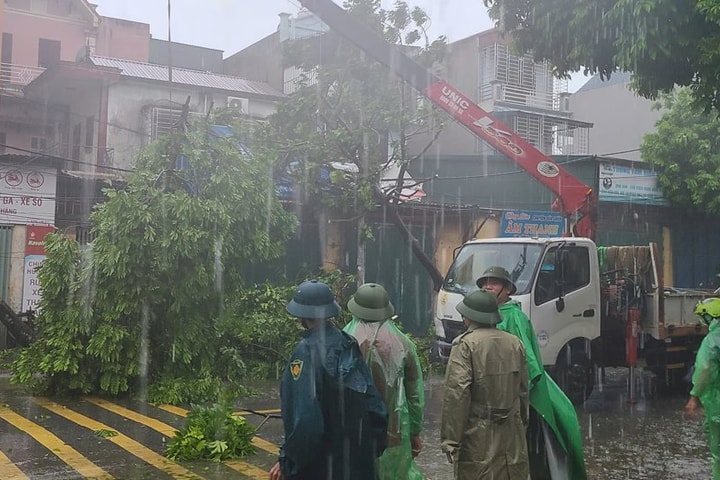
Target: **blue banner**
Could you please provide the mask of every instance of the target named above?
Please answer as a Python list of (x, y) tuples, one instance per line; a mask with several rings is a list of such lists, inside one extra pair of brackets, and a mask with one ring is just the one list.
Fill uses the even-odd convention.
[(532, 211), (519, 210), (517, 211), (504, 211), (501, 219), (500, 234), (501, 237), (558, 237), (563, 236), (564, 230), (564, 218), (558, 212)]

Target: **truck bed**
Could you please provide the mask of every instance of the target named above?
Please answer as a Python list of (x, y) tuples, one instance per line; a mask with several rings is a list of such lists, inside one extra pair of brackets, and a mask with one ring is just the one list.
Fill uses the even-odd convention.
[(647, 313), (643, 319), (642, 326), (644, 332), (659, 340), (663, 340), (669, 336), (685, 335), (693, 333), (704, 334), (705, 328), (700, 319), (694, 312), (695, 307), (699, 301), (709, 297), (716, 296), (712, 290), (696, 289), (689, 289), (665, 287), (662, 295), (659, 299), (656, 292), (646, 294)]

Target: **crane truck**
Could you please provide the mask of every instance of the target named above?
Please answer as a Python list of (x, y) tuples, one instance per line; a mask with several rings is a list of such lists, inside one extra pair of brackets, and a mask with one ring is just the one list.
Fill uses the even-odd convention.
[(302, 5), (367, 54), (384, 65), (471, 132), (511, 159), (556, 195), (552, 207), (566, 218), (566, 231), (573, 236), (553, 238), (503, 238), (472, 240), (460, 246), (437, 297), (434, 321), (440, 357), (447, 357), (453, 339), (465, 329), (455, 307), (462, 297), (477, 287), (476, 280), (488, 266), (499, 265), (508, 269), (518, 288), (512, 299), (519, 301), (534, 325), (544, 364), (573, 401), (578, 402), (587, 397), (594, 387), (596, 366), (637, 366), (642, 363), (669, 382), (685, 372), (692, 362), (705, 330), (692, 311), (697, 301), (711, 295), (711, 291), (674, 289), (665, 286), (657, 245), (608, 247), (599, 247), (594, 243), (597, 197), (594, 190), (489, 114), (456, 88), (430, 72), (372, 30), (354, 19), (332, 0), (299, 0)]

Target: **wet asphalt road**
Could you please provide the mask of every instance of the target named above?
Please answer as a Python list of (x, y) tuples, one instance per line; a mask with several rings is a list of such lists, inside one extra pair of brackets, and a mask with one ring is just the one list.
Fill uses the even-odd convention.
[[(275, 460), (274, 450), (281, 439), (281, 422), (276, 418), (249, 414), (248, 419), (256, 425), (262, 424), (258, 436), (264, 442), (256, 455), (236, 464), (199, 463), (179, 466), (163, 460), (161, 454), (172, 430), (182, 425), (183, 417), (174, 410), (168, 411), (142, 402), (113, 400), (105, 404), (92, 399), (60, 400), (45, 401), (31, 398), (20, 388), (8, 385), (7, 378), (0, 378), (0, 476), (1, 480), (104, 478), (133, 479), (197, 478), (216, 479), (267, 478), (266, 472)], [(587, 469), (590, 479), (624, 480), (663, 479), (711, 479), (709, 455), (700, 421), (686, 421), (681, 414), (686, 398), (684, 393), (646, 396), (639, 386), (636, 402), (629, 402), (626, 389), (627, 374), (625, 369), (607, 370), (605, 381), (577, 411), (584, 437)], [(426, 414), (423, 451), (417, 461), (429, 480), (450, 480), (453, 472), (439, 448), (440, 407), (442, 400), (442, 376), (431, 375), (426, 382)], [(265, 382), (256, 386), (260, 395), (240, 401), (241, 407), (255, 410), (277, 408), (279, 404), (277, 382)], [(120, 433), (119, 437), (103, 438), (94, 433), (104, 427)], [(75, 469), (68, 466), (68, 459), (73, 462)], [(26, 425), (21, 422), (23, 418), (32, 422)], [(54, 437), (57, 444), (47, 441)]]
[[(683, 392), (654, 396), (645, 395), (642, 379), (638, 376), (635, 402), (628, 402), (627, 369), (608, 369), (603, 383), (577, 411), (584, 439), (586, 465), (589, 478), (603, 480), (629, 480), (698, 479), (707, 480), (711, 478), (710, 455), (702, 430), (701, 421), (689, 421), (683, 418), (682, 411), (687, 398)], [(427, 392), (426, 405), (426, 430), (424, 434), (425, 449), (419, 458), (419, 463), (430, 480), (452, 480), (452, 472), (439, 448), (439, 415), (442, 398), (442, 378), (433, 377), (427, 380), (430, 388)]]
[[(651, 390), (647, 375), (636, 375), (635, 402), (629, 401), (627, 369), (607, 369), (603, 384), (596, 388), (586, 402), (577, 408), (578, 418), (584, 438), (585, 455), (588, 478), (602, 480), (705, 480), (711, 479), (710, 455), (702, 430), (701, 420), (690, 421), (683, 418), (682, 411), (687, 399), (685, 392), (666, 393), (649, 395), (644, 389)], [(429, 480), (452, 480), (452, 468), (447, 462), (439, 447), (439, 432), (442, 397), (442, 376), (438, 374), (426, 379), (425, 429), (423, 433), (424, 450), (418, 458), (418, 463)]]

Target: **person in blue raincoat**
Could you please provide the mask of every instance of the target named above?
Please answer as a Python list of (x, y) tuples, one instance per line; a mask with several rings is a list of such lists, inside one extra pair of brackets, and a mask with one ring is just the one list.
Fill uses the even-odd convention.
[(708, 298), (698, 304), (695, 311), (708, 326), (709, 331), (701, 343), (696, 355), (695, 366), (692, 378), (693, 387), (690, 392), (690, 397), (685, 407), (685, 411), (688, 417), (695, 418), (699, 405), (705, 410), (704, 429), (711, 449), (713, 480), (720, 480), (720, 327), (720, 298)]
[(525, 347), (528, 366), (530, 397), (530, 423), (528, 427), (528, 452), (530, 463), (530, 479), (535, 480), (585, 480), (587, 476), (585, 468), (583, 442), (576, 412), (573, 404), (545, 370), (543, 364), (536, 334), (530, 321), (521, 308), (519, 302), (512, 300), (509, 296), (515, 293), (516, 287), (508, 271), (501, 266), (491, 266), (477, 279), (477, 286), (490, 292), (496, 297), (502, 322), (497, 325), (498, 329), (508, 332), (520, 338)]
[(384, 451), (386, 442), (387, 412), (355, 339), (326, 320), (340, 313), (340, 308), (328, 286), (315, 280), (302, 283), (297, 289), (292, 299), (287, 305), (287, 311), (298, 319), (307, 330), (295, 348), (281, 380), (281, 412), (284, 430), (284, 437), (278, 461), (270, 471), (270, 480), (377, 480), (377, 459)]
[(394, 308), (384, 287), (375, 283), (367, 283), (359, 287), (347, 306), (354, 318), (343, 330), (356, 338), (369, 367), (376, 387), (383, 397), (388, 414), (387, 448), (379, 460), (379, 474), (381, 480), (423, 480), (424, 477), (414, 460), (423, 447), (420, 436), (423, 426), (424, 392), (422, 371), (414, 343), (393, 323)]

